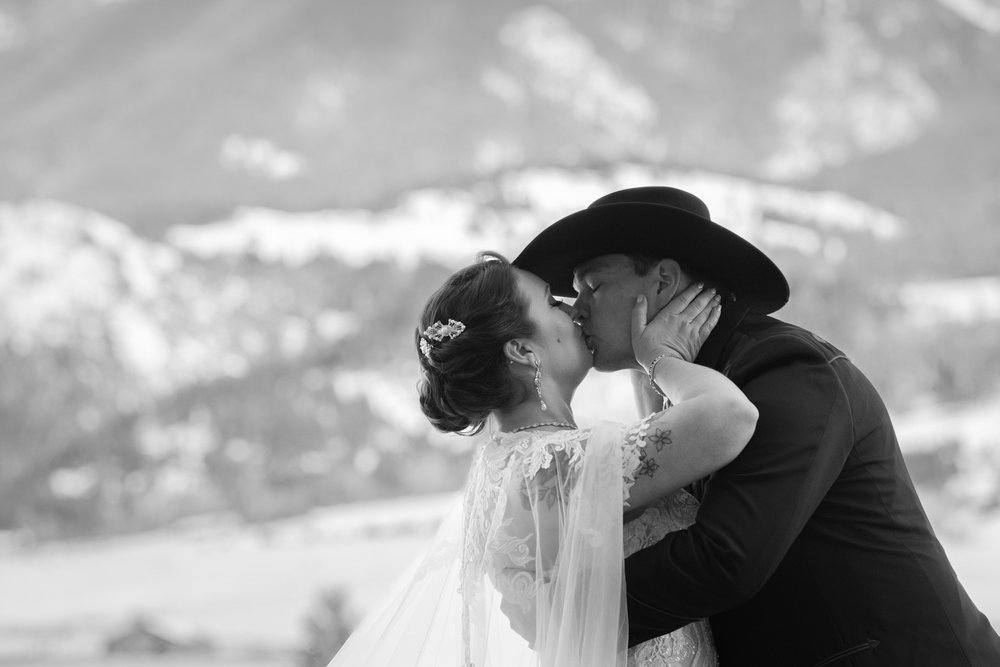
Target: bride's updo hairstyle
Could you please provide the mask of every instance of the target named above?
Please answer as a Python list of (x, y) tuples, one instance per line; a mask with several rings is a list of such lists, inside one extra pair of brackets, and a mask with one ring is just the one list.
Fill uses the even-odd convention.
[[(494, 410), (512, 407), (525, 399), (529, 389), (513, 377), (504, 350), (505, 343), (515, 338), (531, 337), (535, 328), (528, 318), (528, 305), (519, 289), (513, 267), (503, 256), (492, 252), (481, 252), (475, 263), (455, 273), (432, 295), (424, 309), (415, 337), (418, 355), (424, 377), (418, 386), (421, 409), (434, 427), (441, 431), (474, 435), (482, 430), (489, 415)], [(447, 325), (445, 336), (426, 336), (429, 327)], [(450, 336), (457, 330), (451, 323), (465, 325), (460, 333)]]

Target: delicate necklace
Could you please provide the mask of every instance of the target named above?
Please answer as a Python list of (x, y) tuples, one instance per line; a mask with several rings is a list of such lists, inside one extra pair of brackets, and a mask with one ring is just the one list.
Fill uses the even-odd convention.
[(515, 433), (527, 430), (546, 426), (561, 427), (573, 429), (578, 428), (575, 424), (564, 422), (540, 422), (512, 429), (509, 433)]

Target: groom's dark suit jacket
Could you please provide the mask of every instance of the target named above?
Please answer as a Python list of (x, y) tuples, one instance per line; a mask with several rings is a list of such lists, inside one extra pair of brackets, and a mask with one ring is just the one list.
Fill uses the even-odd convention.
[(630, 641), (632, 645), (709, 616), (722, 665), (784, 666), (837, 665), (1000, 665), (1000, 639), (961, 586), (925, 515), (907, 471), (885, 405), (864, 375), (836, 348), (807, 331), (731, 304), (701, 351), (697, 363), (720, 370), (739, 386), (760, 410), (756, 432), (739, 458), (698, 485), (701, 502), (696, 524), (626, 559)]

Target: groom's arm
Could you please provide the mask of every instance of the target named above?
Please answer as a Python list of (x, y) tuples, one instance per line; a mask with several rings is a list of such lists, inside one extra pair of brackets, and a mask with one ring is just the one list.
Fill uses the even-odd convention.
[(853, 444), (852, 424), (845, 393), (824, 354), (795, 336), (780, 336), (749, 344), (734, 360), (728, 374), (758, 408), (759, 418), (755, 434), (740, 457), (713, 475), (706, 488), (695, 524), (687, 530), (668, 534), (662, 541), (625, 559), (631, 645), (739, 605), (750, 598), (765, 584), (839, 474)]

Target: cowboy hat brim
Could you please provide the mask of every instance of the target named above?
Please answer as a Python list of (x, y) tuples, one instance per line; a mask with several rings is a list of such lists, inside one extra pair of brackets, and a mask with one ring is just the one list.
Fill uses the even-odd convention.
[(782, 272), (765, 254), (741, 237), (709, 219), (676, 207), (645, 202), (620, 202), (592, 206), (567, 216), (547, 227), (530, 242), (512, 263), (516, 267), (535, 274), (548, 283), (553, 294), (573, 298), (578, 294), (573, 287), (573, 270), (582, 263), (602, 255), (639, 253), (650, 256), (674, 259), (706, 278), (718, 281), (733, 291), (741, 301), (758, 312), (769, 313), (778, 310), (789, 300), (789, 286)]

